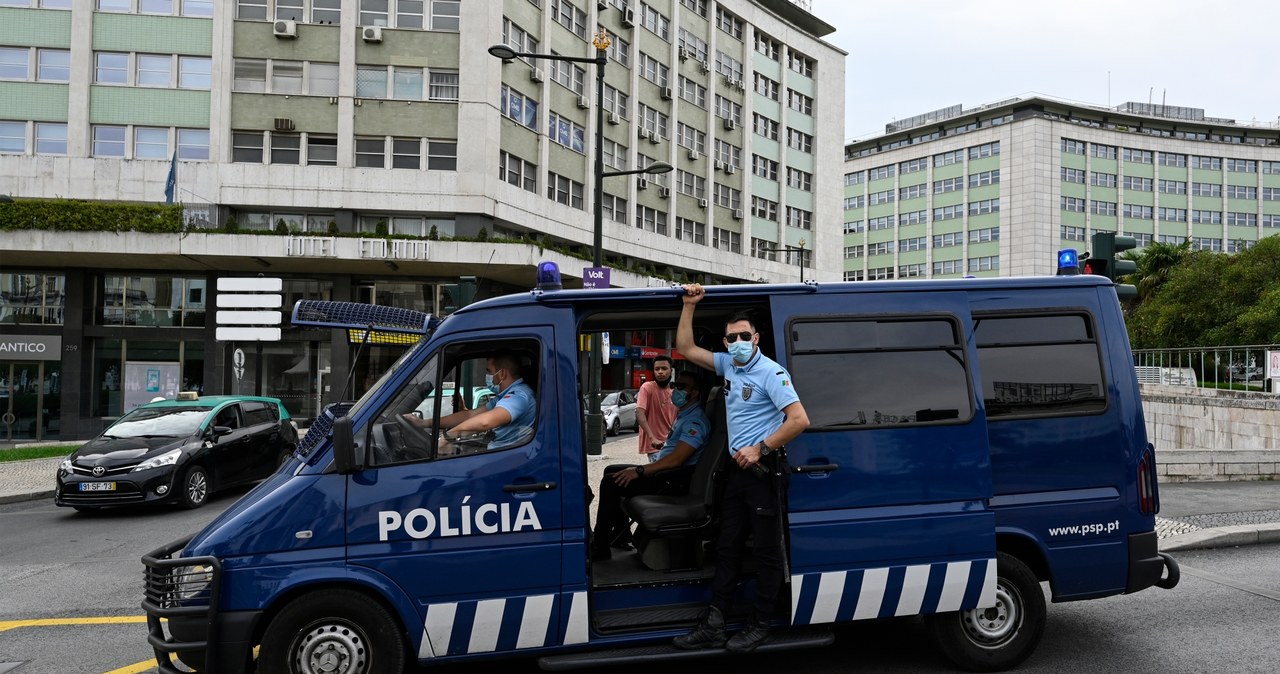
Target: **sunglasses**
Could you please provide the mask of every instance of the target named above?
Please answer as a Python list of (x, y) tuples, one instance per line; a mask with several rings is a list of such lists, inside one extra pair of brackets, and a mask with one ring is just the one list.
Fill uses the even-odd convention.
[(679, 390), (684, 390), (694, 388), (694, 386), (690, 384), (677, 382), (673, 382), (670, 386), (674, 389)]
[(724, 339), (728, 343), (734, 343), (740, 339), (744, 341), (750, 341), (755, 333), (748, 331), (742, 331), (742, 332), (726, 334)]

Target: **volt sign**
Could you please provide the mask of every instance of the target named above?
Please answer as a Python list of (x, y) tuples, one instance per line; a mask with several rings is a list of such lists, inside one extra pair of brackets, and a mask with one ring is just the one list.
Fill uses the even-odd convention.
[(280, 341), (281, 335), (282, 278), (251, 277), (247, 278), (219, 278), (217, 282), (216, 340), (221, 341)]

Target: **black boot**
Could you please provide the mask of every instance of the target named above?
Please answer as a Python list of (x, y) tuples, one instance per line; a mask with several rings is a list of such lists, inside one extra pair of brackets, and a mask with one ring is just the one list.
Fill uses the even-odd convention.
[(687, 634), (677, 637), (672, 641), (675, 647), (685, 650), (690, 650), (711, 647), (722, 647), (726, 642), (725, 621), (722, 613), (716, 606), (711, 606), (697, 627)]
[(749, 653), (768, 640), (769, 630), (769, 621), (756, 618), (748, 623), (746, 627), (729, 639), (726, 645), (727, 650), (734, 653)]

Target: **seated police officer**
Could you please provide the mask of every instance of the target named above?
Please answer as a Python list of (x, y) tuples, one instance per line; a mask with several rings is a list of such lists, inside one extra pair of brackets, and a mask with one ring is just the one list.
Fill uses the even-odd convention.
[(630, 520), (621, 507), (622, 500), (631, 496), (687, 493), (690, 479), (710, 430), (710, 423), (703, 409), (704, 385), (694, 372), (686, 372), (679, 375), (671, 386), (673, 403), (678, 411), (668, 438), (657, 454), (657, 459), (646, 465), (619, 465), (607, 467), (600, 485), (600, 500), (591, 547), (592, 561), (608, 560), (611, 556), (611, 547), (628, 548), (630, 543)]
[[(490, 356), (486, 363), (486, 384), (494, 394), (485, 405), (472, 409), (464, 409), (440, 418), (442, 454), (457, 453), (448, 447), (459, 440), (493, 431), (493, 436), (486, 447), (491, 450), (518, 445), (527, 440), (536, 420), (536, 404), (534, 392), (520, 377), (521, 364), (518, 356), (514, 352), (502, 351)], [(430, 421), (422, 419), (415, 413), (403, 415), (417, 426), (430, 427)]]

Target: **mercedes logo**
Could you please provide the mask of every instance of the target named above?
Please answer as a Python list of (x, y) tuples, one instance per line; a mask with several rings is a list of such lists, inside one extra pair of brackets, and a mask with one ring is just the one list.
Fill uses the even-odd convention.
[(92, 470), (92, 474), (96, 477), (100, 477), (105, 474), (106, 470), (103, 466), (95, 466)]

